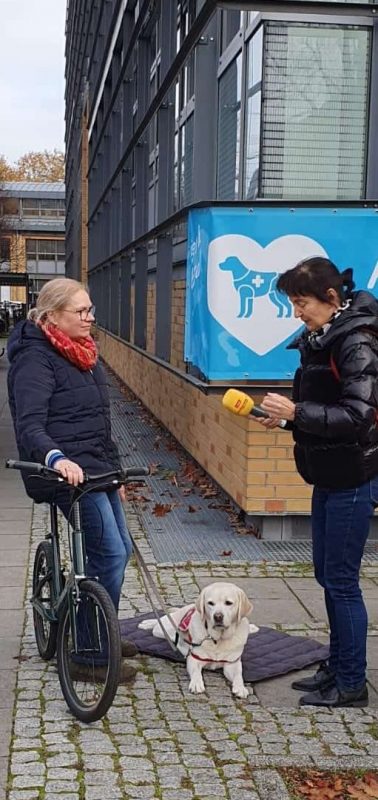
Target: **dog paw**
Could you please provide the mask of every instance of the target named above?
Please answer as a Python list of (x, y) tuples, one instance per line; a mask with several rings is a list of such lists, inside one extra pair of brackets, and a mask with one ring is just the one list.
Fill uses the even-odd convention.
[(241, 699), (246, 699), (249, 695), (249, 690), (244, 686), (242, 687), (238, 687), (238, 688), (234, 690), (235, 689), (232, 690), (234, 695)]
[(259, 631), (259, 627), (251, 623), (249, 625), (249, 633), (252, 634), (256, 633)]
[(196, 694), (203, 693), (205, 692), (205, 688), (204, 684), (202, 680), (191, 680), (189, 684), (189, 691)]
[(138, 624), (138, 628), (144, 630), (150, 630), (154, 627), (156, 620), (154, 619), (147, 619), (142, 621)]

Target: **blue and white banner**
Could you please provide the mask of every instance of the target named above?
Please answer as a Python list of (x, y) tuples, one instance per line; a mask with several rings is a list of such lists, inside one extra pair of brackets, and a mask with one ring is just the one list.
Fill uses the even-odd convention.
[(356, 288), (366, 288), (378, 295), (378, 211), (373, 208), (351, 207), (265, 207), (248, 208), (232, 207), (196, 209), (190, 211), (188, 225), (185, 359), (197, 367), (208, 380), (250, 380), (291, 379), (298, 363), (298, 352), (286, 350), (286, 346), (300, 330), (302, 321), (295, 319), (290, 301), (276, 290), (277, 276), (296, 265), (302, 259), (318, 255), (330, 258), (340, 270), (353, 266)]

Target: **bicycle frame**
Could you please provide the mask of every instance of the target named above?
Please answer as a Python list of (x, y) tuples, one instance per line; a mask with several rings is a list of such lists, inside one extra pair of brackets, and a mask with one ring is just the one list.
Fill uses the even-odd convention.
[[(75, 650), (77, 649), (77, 639), (75, 607), (80, 599), (80, 581), (86, 578), (85, 559), (85, 543), (83, 533), (81, 529), (80, 498), (74, 495), (72, 511), (72, 523), (69, 532), (69, 547), (71, 558), (71, 567), (64, 586), (62, 588), (62, 571), (60, 551), (60, 540), (59, 536), (57, 506), (54, 502), (50, 504), (50, 531), (46, 538), (51, 541), (53, 554), (53, 572), (52, 576), (53, 592), (53, 601), (51, 607), (47, 608), (34, 594), (31, 600), (32, 606), (46, 622), (57, 623), (59, 619), (59, 614), (68, 595), (70, 608), (70, 614)], [(73, 602), (69, 601), (73, 597)]]
[[(63, 573), (61, 564), (57, 513), (57, 505), (53, 501), (50, 505), (50, 514), (51, 530), (46, 539), (51, 540), (52, 550), (52, 574), (42, 577), (42, 583), (51, 581), (50, 609), (39, 598), (42, 586), (38, 585), (37, 590), (31, 599), (34, 610), (45, 621), (50, 624), (58, 624), (63, 606), (68, 598), (71, 627), (74, 647), (77, 653), (77, 631), (76, 610), (80, 600), (80, 583), (87, 578), (86, 569), (85, 539), (81, 526), (80, 501), (82, 487), (77, 487), (74, 491), (70, 516), (72, 520), (69, 532), (69, 546), (71, 561), (71, 568), (64, 584), (62, 578)], [(85, 475), (85, 482), (92, 483), (93, 488), (104, 490), (118, 487), (133, 478), (149, 475), (149, 468), (139, 467), (131, 467), (123, 470), (116, 469), (94, 476)], [(59, 483), (64, 483), (65, 479), (55, 470), (44, 465), (34, 462), (15, 461), (9, 458), (6, 462), (7, 468), (24, 470), (34, 476), (40, 476)], [(99, 644), (101, 641), (101, 635), (97, 618), (96, 622)]]

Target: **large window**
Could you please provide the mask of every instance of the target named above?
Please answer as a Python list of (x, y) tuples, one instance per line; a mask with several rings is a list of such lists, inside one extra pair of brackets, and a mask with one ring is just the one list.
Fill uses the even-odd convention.
[[(173, 178), (174, 188), (173, 205), (175, 211), (190, 203), (192, 199), (193, 167), (193, 140), (194, 76), (195, 54), (193, 50), (179, 74), (174, 87), (175, 121)], [(178, 7), (176, 38), (176, 50), (179, 52), (196, 16), (194, 0), (184, 0)]]
[(64, 240), (34, 239), (26, 239), (26, 249), (27, 271), (33, 273), (56, 274), (65, 274), (65, 257)]
[(194, 118), (192, 114), (180, 129), (180, 154), (181, 158), (180, 165), (180, 207), (190, 204), (192, 197), (193, 160), (193, 135), (194, 131), (193, 126)]
[(273, 22), (266, 25), (264, 56), (264, 101), (261, 164), (261, 195), (270, 198), (357, 199), (364, 197), (369, 90), (370, 29), (351, 26), (342, 26)]
[(217, 195), (219, 199), (233, 200), (238, 199), (239, 191), (239, 172), (240, 150), (241, 120), (241, 91), (242, 57), (240, 53), (222, 75), (219, 80), (218, 121), (218, 145), (217, 168)]
[(6, 237), (2, 237), (0, 240), (0, 261), (3, 265), (3, 263), (8, 264), (10, 263), (10, 238)]
[(257, 197), (259, 192), (260, 137), (261, 105), (262, 67), (263, 27), (261, 26), (249, 41), (247, 51), (247, 69), (246, 102), (245, 142), (244, 151), (244, 187), (243, 196), (247, 199), (253, 199)]
[(221, 53), (225, 50), (234, 37), (238, 32), (242, 23), (242, 11), (235, 11), (225, 10), (221, 12), (221, 28), (220, 47)]
[(65, 217), (65, 201), (58, 199), (41, 199), (29, 198), (31, 199), (24, 198), (22, 201), (22, 213), (23, 217)]

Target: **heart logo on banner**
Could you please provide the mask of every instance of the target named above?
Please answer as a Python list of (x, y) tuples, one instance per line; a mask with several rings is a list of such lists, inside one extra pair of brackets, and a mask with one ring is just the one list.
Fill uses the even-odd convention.
[(207, 296), (209, 311), (221, 326), (236, 339), (258, 355), (265, 355), (296, 332), (302, 325), (301, 321), (294, 318), (292, 306), (286, 297), (275, 290), (275, 283), (279, 274), (295, 266), (300, 260), (315, 256), (329, 257), (323, 247), (314, 239), (301, 235), (288, 235), (277, 238), (264, 248), (256, 241), (244, 235), (230, 234), (218, 237), (210, 242), (208, 252), (207, 275)]

